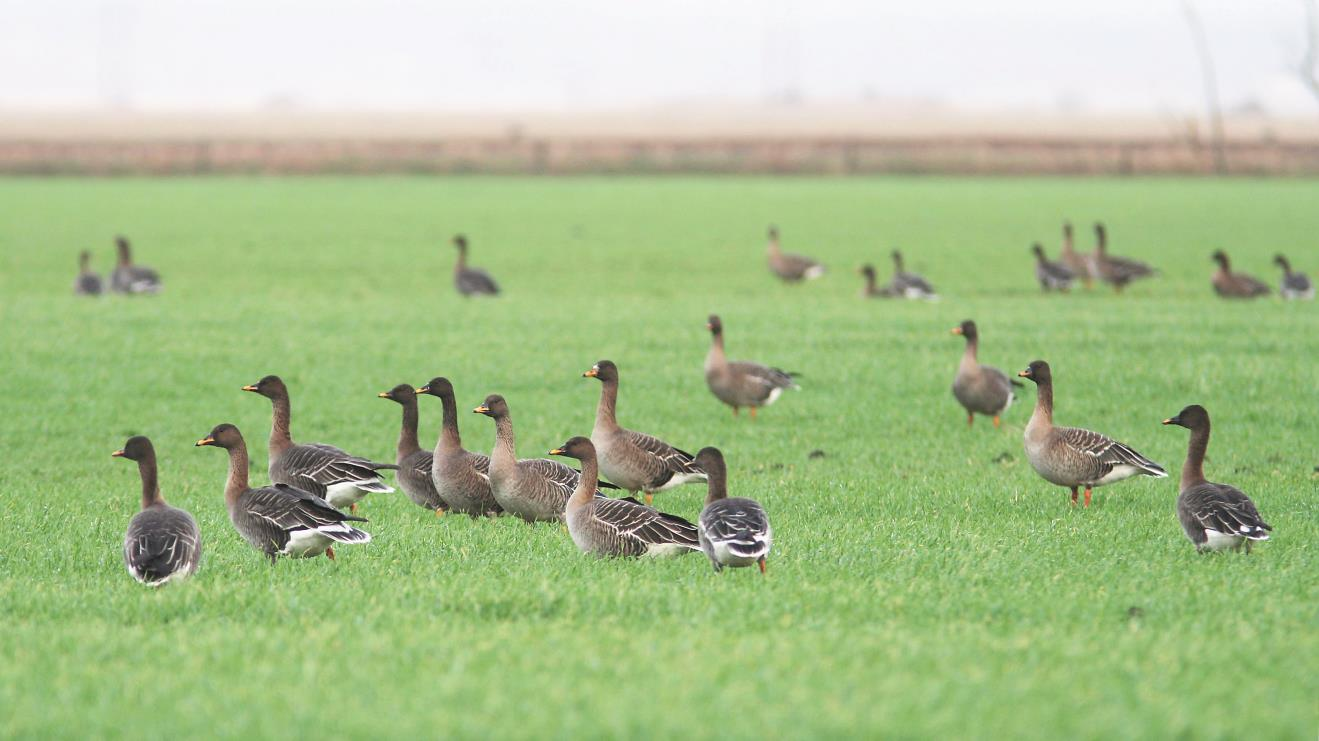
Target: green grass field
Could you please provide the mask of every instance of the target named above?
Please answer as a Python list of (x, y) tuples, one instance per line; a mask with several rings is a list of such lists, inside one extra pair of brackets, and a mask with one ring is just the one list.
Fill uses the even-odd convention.
[[(1209, 291), (1210, 251), (1225, 247), (1239, 268), (1276, 283), (1275, 250), (1316, 276), (1319, 181), (955, 179), (399, 179), (0, 180), (0, 301), (5, 393), (0, 396), (0, 532), (0, 736), (221, 736), (648, 737), (873, 736), (934, 737), (1313, 738), (1319, 725), (1319, 519), (1315, 518), (1319, 304), (1222, 302)], [(264, 482), (271, 405), (238, 387), (279, 372), (293, 391), (293, 436), (392, 461), (400, 410), (376, 392), (448, 374), (468, 409), (493, 391), (509, 398), (521, 457), (534, 457), (591, 426), (600, 384), (579, 375), (602, 357), (621, 366), (620, 421), (691, 450), (713, 444), (726, 451), (732, 492), (762, 501), (777, 535), (766, 579), (752, 569), (714, 574), (700, 554), (663, 562), (597, 561), (579, 554), (561, 527), (435, 517), (396, 493), (365, 501), (374, 541), (328, 560), (266, 562), (230, 528), (222, 498), (226, 456), (192, 444), (219, 422), (237, 423), (252, 444), (256, 480)], [(1174, 473), (1098, 489), (1086, 511), (1032, 472), (1021, 446), (1035, 391), (1029, 387), (997, 431), (983, 418), (969, 431), (949, 388), (963, 344), (947, 330), (968, 316), (980, 323), (983, 361), (1014, 372), (1039, 357), (1054, 365), (1058, 423), (1084, 425), (1124, 440)], [(197, 516), (206, 543), (201, 572), (189, 583), (151, 592), (130, 579), (119, 555), (123, 530), (139, 503), (136, 466), (108, 457), (133, 433), (155, 440), (165, 497)], [(1214, 415), (1208, 477), (1241, 486), (1276, 529), (1253, 555), (1195, 553), (1173, 513), (1187, 431), (1159, 423), (1195, 401)], [(1055, 255), (1061, 219), (1073, 218), (1086, 250), (1095, 218), (1108, 222), (1113, 253), (1150, 260), (1163, 274), (1116, 297), (1106, 290), (1043, 297), (1034, 284), (1028, 243), (1040, 238)], [(752, 421), (734, 418), (704, 388), (707, 313), (723, 315), (730, 355), (800, 371), (802, 387)], [(94, 247), (98, 269), (109, 269), (115, 232), (131, 235), (140, 261), (162, 272), (166, 291), (156, 298), (83, 300), (70, 295), (77, 250)], [(874, 260), (885, 277), (894, 245), (944, 294), (939, 304), (861, 301), (856, 265)], [(461, 230), (506, 291), (497, 301), (464, 301), (451, 290), (452, 234)], [(764, 267), (763, 230), (780, 224), (786, 249), (820, 257), (832, 272), (809, 286), (780, 286)], [(659, 507), (695, 519), (705, 492), (697, 485), (657, 496)], [(489, 450), (494, 424), (470, 413), (459, 420), (467, 448)], [(440, 404), (422, 399), (423, 445), (434, 443)]]

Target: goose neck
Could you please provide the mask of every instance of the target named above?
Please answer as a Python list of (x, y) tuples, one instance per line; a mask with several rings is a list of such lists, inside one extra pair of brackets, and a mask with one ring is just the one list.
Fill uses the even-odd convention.
[(720, 463), (705, 466), (708, 479), (708, 486), (705, 504), (707, 506), (719, 500), (727, 497), (727, 480), (726, 467)]
[(158, 483), (158, 467), (154, 452), (138, 462), (138, 464), (142, 487), (142, 510), (159, 503), (164, 503)]
[(226, 503), (232, 507), (237, 501), (239, 496), (248, 489), (248, 470), (249, 466), (248, 453), (245, 443), (241, 441), (229, 449), (229, 468), (225, 491)]
[(1053, 390), (1051, 380), (1046, 380), (1037, 384), (1037, 402), (1028, 426), (1033, 429), (1049, 430), (1053, 425)]
[(593, 499), (598, 486), (598, 463), (595, 455), (591, 454), (581, 459), (581, 475), (568, 503), (572, 507), (580, 507), (586, 505)]
[(418, 404), (415, 394), (403, 400), (402, 423), (397, 448), (397, 459), (399, 463), (408, 455), (421, 449), (418, 440)]
[(495, 418), (496, 432), (496, 441), (491, 457), (491, 468), (504, 468), (508, 466), (515, 466), (517, 462), (514, 433), (511, 418), (506, 415)]
[(615, 378), (601, 382), (601, 394), (596, 415), (595, 426), (596, 430), (612, 430), (617, 428), (616, 413), (618, 390), (618, 382)]
[(289, 397), (285, 393), (272, 398), (273, 415), (271, 432), (269, 442), (269, 450), (272, 457), (293, 445), (290, 433), (291, 405)]
[(452, 394), (446, 394), (441, 397), (443, 409), (443, 419), (441, 433), (436, 448), (436, 452), (453, 451), (461, 449), (461, 440), (458, 425), (456, 400)]
[(1181, 488), (1186, 490), (1187, 487), (1206, 482), (1203, 471), (1203, 463), (1206, 455), (1210, 434), (1210, 424), (1206, 422), (1191, 429), (1188, 451), (1181, 475)]

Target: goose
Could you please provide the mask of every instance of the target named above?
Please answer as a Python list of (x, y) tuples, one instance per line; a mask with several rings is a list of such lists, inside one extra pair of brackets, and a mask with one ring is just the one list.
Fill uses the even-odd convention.
[(197, 571), (202, 551), (202, 540), (195, 518), (186, 511), (169, 505), (162, 496), (159, 488), (156, 456), (151, 442), (146, 436), (135, 436), (128, 439), (123, 448), (112, 453), (111, 457), (119, 457), (137, 462), (142, 486), (141, 509), (130, 521), (124, 538), (123, 557), (128, 571), (140, 584), (155, 587), (186, 578)]
[(436, 516), (442, 516), (449, 507), (438, 493), (432, 477), (432, 452), (420, 448), (418, 441), (418, 408), (416, 391), (410, 384), (399, 384), (389, 391), (379, 393), (378, 397), (391, 400), (402, 406), (402, 423), (397, 448), (396, 462), (398, 466), (397, 480), (400, 486), (414, 504), (435, 512)]
[(1145, 263), (1108, 254), (1106, 228), (1103, 223), (1096, 223), (1094, 227), (1097, 242), (1094, 254), (1090, 256), (1090, 271), (1097, 278), (1112, 285), (1116, 293), (1120, 292), (1122, 288), (1135, 279), (1152, 276), (1155, 271)]
[(296, 558), (308, 558), (323, 555), (332, 560), (334, 543), (354, 544), (371, 542), (371, 534), (353, 527), (349, 522), (368, 522), (365, 518), (348, 515), (330, 506), (324, 499), (301, 489), (281, 483), (259, 488), (250, 488), (248, 484), (249, 459), (244, 439), (236, 426), (227, 423), (216, 426), (209, 435), (196, 442), (196, 446), (212, 446), (226, 449), (229, 455), (229, 469), (225, 490), (225, 499), (231, 522), (240, 535), (254, 548), (267, 556), (273, 566), (280, 555)]
[(492, 492), (489, 474), (490, 457), (465, 450), (462, 445), (457, 420), (457, 410), (453, 386), (447, 378), (436, 377), (417, 390), (416, 394), (426, 394), (440, 398), (443, 408), (443, 420), (442, 429), (433, 452), (431, 474), (437, 492), (453, 511), (474, 517), (499, 515), (502, 511)]
[(734, 415), (738, 415), (741, 407), (748, 407), (751, 418), (755, 419), (757, 407), (773, 404), (785, 389), (799, 390), (792, 373), (748, 361), (728, 361), (725, 354), (721, 319), (716, 315), (709, 315), (707, 326), (712, 335), (712, 344), (706, 359), (704, 367), (707, 385), (716, 398), (732, 407)]
[(73, 285), (75, 295), (83, 295), (98, 296), (103, 293), (103, 282), (101, 276), (90, 269), (91, 253), (85, 250), (79, 254), (79, 273)]
[(1076, 274), (1062, 262), (1055, 262), (1048, 260), (1040, 243), (1036, 242), (1032, 246), (1032, 251), (1036, 258), (1035, 274), (1042, 290), (1047, 291), (1056, 290), (1064, 293), (1070, 289), (1076, 278)]
[(1173, 417), (1163, 421), (1163, 425), (1177, 425), (1191, 430), (1187, 456), (1181, 474), (1177, 504), (1178, 518), (1186, 535), (1199, 551), (1238, 549), (1244, 542), (1246, 553), (1250, 553), (1251, 541), (1268, 540), (1272, 527), (1262, 519), (1251, 499), (1236, 487), (1207, 481), (1203, 472), (1203, 464), (1210, 436), (1210, 420), (1208, 412), (1201, 405), (1189, 405)]
[(780, 245), (779, 234), (777, 227), (771, 226), (768, 233), (769, 240), (768, 247), (768, 264), (771, 271), (785, 282), (792, 283), (816, 279), (824, 275), (826, 269), (819, 262), (805, 256), (783, 252)]
[(1287, 258), (1280, 253), (1274, 256), (1274, 263), (1283, 269), (1283, 276), (1280, 286), (1280, 294), (1284, 299), (1295, 300), (1309, 300), (1315, 297), (1315, 289), (1307, 275), (1299, 272), (1293, 272)]
[(116, 292), (129, 294), (156, 293), (161, 289), (161, 280), (157, 272), (151, 268), (134, 264), (132, 259), (129, 241), (124, 236), (119, 236), (115, 239), (118, 255), (118, 263), (111, 276), (111, 289)]
[(632, 493), (643, 492), (647, 504), (652, 504), (654, 493), (689, 483), (706, 481), (705, 473), (694, 464), (692, 455), (653, 436), (620, 427), (616, 418), (619, 377), (617, 366), (610, 360), (600, 360), (582, 375), (597, 378), (601, 383), (601, 394), (591, 438), (598, 457), (599, 468), (612, 483)]
[(295, 444), (290, 437), (290, 400), (287, 388), (280, 377), (268, 374), (255, 384), (242, 387), (243, 391), (256, 393), (271, 400), (273, 409), (273, 419), (269, 442), (269, 474), (272, 482), (291, 486), (322, 497), (337, 509), (348, 505), (355, 512), (357, 503), (369, 492), (386, 493), (395, 491), (381, 479), (378, 470), (397, 469), (398, 465), (379, 463), (351, 455), (336, 447), (319, 443)]
[(467, 266), (468, 241), (465, 235), (459, 234), (452, 239), (458, 251), (458, 256), (454, 271), (454, 284), (459, 293), (464, 296), (483, 295), (496, 295), (500, 292), (498, 285), (488, 272), (482, 269)]
[(1212, 256), (1212, 260), (1217, 263), (1218, 267), (1211, 279), (1214, 290), (1218, 296), (1225, 298), (1253, 298), (1267, 295), (1271, 292), (1267, 284), (1245, 273), (1235, 272), (1231, 270), (1229, 258), (1223, 250), (1216, 250)]
[(582, 472), (565, 506), (564, 519), (573, 541), (581, 551), (603, 557), (660, 557), (681, 555), (700, 548), (696, 526), (681, 517), (661, 512), (630, 498), (614, 499), (598, 496), (596, 489), (598, 467), (595, 447), (588, 438), (576, 436), (548, 453), (580, 460)]
[(878, 286), (877, 281), (877, 275), (874, 266), (870, 264), (865, 264), (858, 269), (858, 273), (865, 277), (865, 284), (861, 292), (862, 298), (891, 298), (896, 295), (891, 284), (887, 284), (882, 287)]
[(1010, 378), (999, 369), (979, 364), (977, 357), (978, 347), (978, 330), (974, 321), (969, 319), (952, 329), (951, 333), (966, 338), (965, 348), (952, 387), (952, 393), (967, 412), (968, 427), (973, 426), (975, 413), (992, 417), (995, 428), (1000, 427), (1000, 416), (1015, 399), (1014, 386), (1019, 387), (1024, 385)]
[(894, 275), (890, 287), (893, 292), (908, 299), (938, 300), (938, 296), (931, 284), (920, 275), (905, 271), (903, 256), (899, 250), (893, 250), (891, 255), (894, 263)]
[(709, 474), (708, 492), (704, 507), (698, 519), (698, 533), (701, 549), (709, 559), (715, 572), (720, 573), (724, 567), (747, 567), (754, 563), (758, 565), (762, 574), (766, 572), (766, 558), (772, 546), (772, 531), (767, 514), (759, 503), (749, 498), (727, 498), (726, 467), (721, 451), (712, 447), (705, 447), (697, 453), (697, 461)]
[(1092, 255), (1085, 253), (1080, 253), (1075, 250), (1074, 245), (1073, 225), (1069, 222), (1063, 222), (1063, 243), (1060, 258), (1061, 264), (1075, 276), (1080, 277), (1085, 288), (1090, 288), (1093, 277)]
[(1050, 366), (1044, 360), (1036, 360), (1017, 375), (1031, 380), (1037, 384), (1037, 403), (1024, 432), (1025, 452), (1032, 466), (1041, 477), (1054, 484), (1070, 488), (1072, 503), (1076, 505), (1079, 486), (1085, 489), (1084, 506), (1090, 506), (1092, 488), (1117, 482), (1139, 474), (1160, 478), (1168, 476), (1165, 469), (1127, 446), (1099, 433), (1084, 429), (1053, 426), (1053, 391)]

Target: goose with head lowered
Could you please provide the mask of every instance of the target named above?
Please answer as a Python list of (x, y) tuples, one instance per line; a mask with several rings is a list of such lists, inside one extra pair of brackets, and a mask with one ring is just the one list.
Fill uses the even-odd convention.
[(570, 498), (566, 501), (564, 518), (573, 541), (584, 552), (605, 557), (675, 556), (694, 551), (700, 548), (696, 526), (681, 517), (661, 512), (630, 498), (612, 499), (596, 495), (598, 468), (595, 448), (589, 439), (578, 436), (570, 439), (548, 453), (573, 458), (581, 462), (582, 472)]
[(1092, 488), (1121, 481), (1136, 475), (1144, 475), (1161, 478), (1168, 475), (1163, 468), (1126, 445), (1099, 433), (1080, 428), (1055, 427), (1053, 423), (1053, 387), (1050, 367), (1046, 361), (1036, 360), (1017, 375), (1031, 380), (1037, 384), (1037, 403), (1024, 432), (1025, 453), (1032, 466), (1041, 477), (1050, 482), (1070, 489), (1073, 505), (1077, 502), (1078, 488), (1085, 487), (1084, 505), (1090, 506)]
[(1201, 405), (1189, 405), (1173, 417), (1163, 421), (1163, 425), (1178, 425), (1191, 431), (1187, 455), (1181, 475), (1177, 505), (1177, 513), (1184, 532), (1199, 551), (1238, 549), (1244, 544), (1249, 554), (1252, 541), (1268, 540), (1272, 527), (1262, 519), (1255, 505), (1245, 493), (1233, 486), (1208, 481), (1204, 476), (1203, 464), (1210, 436), (1210, 420), (1208, 412)]
[(904, 267), (904, 258), (901, 251), (894, 249), (891, 254), (894, 265), (894, 275), (890, 284), (890, 289), (894, 294), (910, 299), (937, 301), (939, 297), (931, 284), (923, 277), (917, 274), (906, 271)]
[(1107, 250), (1107, 232), (1104, 223), (1096, 223), (1094, 227), (1096, 238), (1096, 250), (1090, 257), (1090, 272), (1097, 278), (1113, 286), (1115, 292), (1119, 292), (1128, 284), (1136, 279), (1153, 276), (1155, 271), (1148, 265), (1136, 260), (1110, 255)]
[(188, 511), (170, 506), (160, 494), (156, 457), (152, 442), (145, 436), (135, 436), (128, 439), (123, 447), (110, 455), (137, 462), (142, 485), (141, 510), (132, 518), (126, 531), (123, 549), (124, 562), (130, 574), (139, 582), (148, 586), (159, 586), (191, 576), (198, 568), (202, 550), (202, 541), (196, 521)]
[(1315, 289), (1308, 276), (1300, 272), (1294, 272), (1287, 258), (1281, 254), (1276, 254), (1273, 262), (1283, 270), (1283, 275), (1280, 285), (1280, 294), (1284, 299), (1293, 300), (1309, 300), (1315, 297)]
[(1000, 426), (1000, 416), (1015, 399), (1014, 386), (1019, 387), (1024, 385), (1010, 378), (1002, 371), (994, 367), (982, 365), (978, 362), (978, 330), (975, 321), (968, 319), (952, 329), (951, 333), (966, 338), (965, 348), (952, 387), (953, 395), (966, 411), (968, 426), (973, 426), (975, 413), (993, 417), (994, 427)]
[(1076, 275), (1071, 269), (1061, 262), (1048, 261), (1041, 243), (1037, 242), (1032, 245), (1032, 251), (1036, 258), (1035, 275), (1043, 291), (1052, 291), (1067, 292), (1075, 281)]
[(1245, 273), (1231, 271), (1230, 259), (1223, 250), (1216, 250), (1212, 255), (1212, 260), (1219, 266), (1210, 279), (1214, 290), (1217, 295), (1224, 298), (1252, 298), (1269, 295), (1270, 289), (1266, 283)]
[(496, 282), (485, 270), (467, 265), (468, 241), (465, 235), (460, 234), (453, 237), (453, 242), (458, 251), (458, 256), (454, 271), (454, 286), (462, 296), (490, 295), (498, 295), (500, 291)]
[(151, 268), (134, 263), (129, 242), (126, 237), (120, 236), (115, 238), (118, 257), (117, 265), (111, 276), (111, 289), (117, 293), (138, 294), (154, 294), (161, 290), (161, 280), (159, 274)]
[(705, 481), (705, 473), (694, 463), (692, 455), (650, 435), (623, 428), (617, 423), (616, 412), (619, 383), (619, 374), (616, 364), (609, 360), (600, 360), (582, 376), (597, 378), (601, 383), (601, 394), (591, 439), (596, 451), (600, 469), (610, 482), (632, 493), (643, 492), (647, 504), (652, 503), (654, 493), (689, 483)]
[(89, 251), (84, 250), (79, 255), (79, 273), (75, 280), (73, 288), (76, 295), (100, 296), (103, 292), (103, 282), (100, 275), (91, 270), (90, 265), (91, 255)]
[(1087, 253), (1076, 252), (1074, 244), (1074, 233), (1072, 223), (1068, 221), (1063, 223), (1063, 242), (1060, 257), (1061, 264), (1075, 276), (1081, 279), (1084, 287), (1089, 288), (1094, 277), (1093, 268), (1093, 256)]
[(745, 567), (757, 563), (762, 574), (766, 572), (766, 558), (772, 546), (772, 531), (767, 514), (759, 503), (749, 498), (728, 498), (726, 483), (727, 471), (722, 452), (711, 446), (698, 451), (697, 461), (709, 473), (708, 492), (704, 507), (698, 519), (698, 533), (701, 549), (707, 556), (716, 572), (721, 572), (724, 567)]
[(770, 226), (768, 234), (767, 260), (770, 270), (778, 277), (785, 282), (794, 283), (818, 278), (824, 275), (826, 269), (818, 261), (801, 255), (783, 252), (781, 248), (778, 227)]
[(775, 402), (784, 390), (800, 390), (791, 373), (775, 368), (748, 361), (729, 361), (725, 355), (722, 322), (718, 315), (710, 315), (706, 327), (711, 332), (712, 343), (705, 362), (704, 369), (707, 385), (714, 396), (731, 407), (737, 416), (741, 407), (748, 407), (750, 416), (755, 419), (757, 407), (767, 406)]
[(391, 400), (402, 406), (402, 423), (397, 447), (396, 462), (398, 466), (397, 478), (399, 484), (409, 498), (417, 505), (433, 511), (438, 516), (443, 515), (449, 506), (438, 493), (432, 477), (432, 452), (421, 448), (418, 441), (418, 408), (416, 391), (410, 384), (400, 384), (387, 392), (379, 392), (378, 397)]
[(353, 526), (349, 522), (367, 522), (364, 518), (348, 515), (332, 507), (321, 497), (285, 484), (277, 483), (267, 487), (251, 488), (248, 484), (249, 459), (245, 442), (238, 428), (231, 424), (220, 424), (195, 445), (225, 448), (229, 455), (229, 470), (225, 488), (225, 499), (231, 522), (240, 535), (254, 548), (267, 556), (273, 565), (280, 555), (295, 558), (308, 558), (323, 555), (334, 560), (333, 544), (367, 544), (371, 539), (370, 534)]
[(456, 400), (452, 383), (445, 377), (436, 377), (415, 392), (437, 397), (442, 401), (443, 415), (442, 428), (433, 452), (431, 475), (437, 492), (453, 511), (474, 517), (499, 515), (502, 511), (492, 492), (489, 473), (490, 458), (482, 454), (471, 452), (463, 448), (458, 426)]
[(268, 375), (255, 384), (242, 387), (243, 391), (256, 393), (272, 401), (273, 419), (269, 442), (269, 474), (272, 482), (291, 486), (323, 498), (334, 507), (356, 509), (357, 503), (369, 492), (386, 493), (395, 491), (382, 480), (378, 471), (398, 469), (397, 465), (374, 462), (367, 459), (351, 455), (336, 447), (319, 443), (295, 444), (290, 435), (291, 404), (287, 387), (279, 376)]

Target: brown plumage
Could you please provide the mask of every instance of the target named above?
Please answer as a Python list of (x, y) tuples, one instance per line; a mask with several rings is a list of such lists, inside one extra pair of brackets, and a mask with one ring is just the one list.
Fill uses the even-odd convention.
[(1219, 266), (1212, 276), (1211, 281), (1216, 294), (1224, 298), (1252, 298), (1269, 295), (1270, 289), (1266, 283), (1249, 275), (1231, 270), (1229, 258), (1223, 250), (1216, 250), (1211, 257)]
[(705, 376), (709, 389), (719, 400), (732, 407), (736, 416), (741, 407), (748, 407), (750, 416), (755, 419), (757, 407), (771, 405), (785, 389), (799, 390), (799, 386), (794, 381), (791, 373), (756, 363), (745, 361), (728, 361), (725, 355), (721, 320), (717, 315), (710, 315), (707, 326), (712, 336), (712, 344), (705, 363)]
[(1094, 276), (1113, 286), (1115, 291), (1119, 292), (1128, 284), (1137, 279), (1152, 276), (1155, 270), (1141, 261), (1110, 255), (1107, 251), (1107, 236), (1106, 227), (1101, 223), (1096, 223), (1094, 227), (1096, 235), (1096, 249), (1091, 258), (1091, 271)]
[(770, 270), (783, 281), (792, 283), (819, 278), (824, 274), (825, 268), (819, 262), (805, 256), (782, 252), (777, 227), (769, 227), (769, 242), (767, 250), (767, 259)]
[(1001, 370), (978, 363), (978, 331), (975, 322), (968, 319), (952, 329), (952, 334), (963, 336), (967, 342), (952, 387), (952, 393), (966, 411), (968, 426), (972, 425), (976, 413), (992, 417), (994, 426), (1000, 426), (1000, 416), (1015, 399), (1014, 386), (1021, 386), (1020, 382), (1013, 381)]
[(1073, 227), (1070, 222), (1064, 222), (1063, 227), (1063, 242), (1060, 257), (1061, 263), (1074, 275), (1080, 278), (1087, 289), (1091, 287), (1093, 276), (1092, 255), (1075, 251)]

